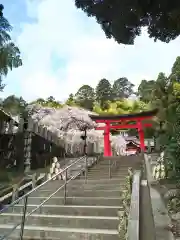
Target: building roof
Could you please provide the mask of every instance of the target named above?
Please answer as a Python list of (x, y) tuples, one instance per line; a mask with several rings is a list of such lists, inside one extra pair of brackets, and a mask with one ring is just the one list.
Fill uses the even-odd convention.
[[(154, 147), (154, 140), (152, 139), (144, 139), (144, 143), (147, 148), (149, 146)], [(127, 144), (132, 143), (136, 145), (140, 145), (140, 143), (139, 139), (135, 138), (137, 139), (132, 139), (134, 138), (130, 139), (126, 139)]]

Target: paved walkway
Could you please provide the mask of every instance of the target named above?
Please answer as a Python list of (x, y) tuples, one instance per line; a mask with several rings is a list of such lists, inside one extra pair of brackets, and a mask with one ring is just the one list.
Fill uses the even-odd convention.
[[(146, 154), (145, 156), (145, 162), (147, 174), (147, 178), (149, 183), (149, 190), (151, 191), (148, 191), (150, 195), (151, 201), (152, 210), (153, 216), (155, 239), (158, 240), (174, 240), (174, 237), (171, 231), (168, 230), (168, 225), (171, 224), (170, 218), (169, 218), (167, 210), (164, 203), (162, 199), (159, 191), (154, 187), (151, 184), (153, 181), (151, 169), (150, 164), (150, 158), (149, 160)], [(147, 213), (148, 215), (148, 207), (146, 207), (144, 211), (145, 215)], [(145, 216), (144, 221), (148, 221), (148, 217), (146, 217)], [(155, 156), (152, 156), (153, 160), (155, 159)], [(148, 239), (148, 236), (143, 239)]]

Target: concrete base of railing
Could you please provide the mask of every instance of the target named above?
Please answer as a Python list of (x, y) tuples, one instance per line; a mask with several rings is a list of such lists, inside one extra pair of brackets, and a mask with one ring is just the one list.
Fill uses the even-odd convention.
[(171, 225), (171, 221), (169, 217), (168, 212), (166, 208), (163, 200), (159, 192), (153, 187), (153, 183), (157, 181), (153, 180), (151, 168), (152, 169), (151, 165), (151, 161), (150, 156), (149, 157), (146, 153), (144, 156), (145, 161), (145, 165), (146, 175), (148, 182), (150, 193), (152, 208), (153, 217), (154, 221), (155, 233), (155, 239), (158, 240), (173, 240), (175, 239), (172, 233), (172, 232), (169, 231), (169, 226)]
[(128, 225), (127, 234), (127, 240), (139, 240), (139, 213), (140, 195), (140, 187), (141, 171), (135, 171), (133, 177), (132, 191), (130, 208), (129, 215)]

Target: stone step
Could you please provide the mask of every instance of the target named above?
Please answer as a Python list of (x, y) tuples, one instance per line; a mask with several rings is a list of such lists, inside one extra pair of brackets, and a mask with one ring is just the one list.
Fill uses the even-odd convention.
[[(79, 240), (83, 239), (90, 240), (119, 240), (118, 229), (119, 218), (118, 215), (118, 211), (123, 211), (122, 205), (122, 190), (123, 190), (128, 172), (128, 168), (132, 166), (132, 162), (125, 161), (117, 162), (117, 166), (112, 168), (112, 178), (109, 180), (109, 170), (108, 161), (101, 161), (88, 169), (87, 182), (82, 174), (78, 179), (70, 181), (67, 185), (67, 194), (66, 203), (64, 206), (64, 189), (62, 188), (41, 207), (35, 211), (26, 220), (23, 240), (41, 240), (56, 240)], [(29, 196), (28, 200), (27, 213), (31, 212), (34, 210), (55, 191), (64, 184), (64, 181), (55, 180), (46, 184)], [(23, 202), (21, 199), (20, 203), (3, 213), (0, 218), (0, 235), (10, 230), (14, 224), (21, 222), (23, 207)], [(19, 239), (20, 229), (16, 229), (7, 240)], [(78, 170), (71, 168), (71, 174), (75, 174)], [(133, 166), (138, 166), (134, 162)]]
[[(105, 178), (109, 179), (109, 175), (106, 175), (102, 176), (103, 175), (99, 176), (97, 173), (96, 175), (92, 174), (88, 174), (87, 177), (88, 180), (97, 180), (101, 177), (101, 178)], [(122, 178), (121, 176), (115, 175), (112, 174), (110, 179), (114, 179), (115, 178), (120, 180), (118, 181), (124, 181), (125, 180), (125, 176)], [(80, 176), (80, 179), (84, 179), (84, 177)]]
[[(82, 228), (89, 228), (89, 229), (93, 228), (108, 229), (112, 229), (117, 230), (118, 228), (119, 219), (117, 215), (117, 217), (97, 216), (81, 216), (63, 215), (35, 214), (30, 215), (32, 216), (27, 217), (25, 225), (36, 226), (38, 225), (51, 227)], [(20, 223), (22, 218), (22, 214), (14, 213), (9, 213), (7, 214), (2, 214), (0, 220), (0, 225), (3, 224), (11, 224), (11, 225)]]
[[(108, 205), (113, 206), (113, 205), (117, 206), (121, 204), (122, 203), (122, 199), (118, 197), (115, 198), (111, 197), (105, 198), (107, 197), (86, 197), (82, 196), (84, 197), (67, 197), (66, 200), (66, 205), (71, 205), (69, 204), (76, 205)], [(64, 197), (57, 196), (59, 197), (53, 197), (49, 199), (46, 203), (48, 206), (48, 204), (53, 205), (60, 205), (64, 203)], [(34, 204), (38, 205), (42, 203), (46, 198), (44, 197), (29, 197), (28, 200), (28, 204)], [(21, 199), (20, 204), (24, 203), (23, 202)]]
[[(88, 185), (105, 185), (103, 184), (108, 185), (119, 185), (124, 179), (125, 181), (125, 177), (123, 178), (122, 179), (122, 180), (114, 178), (111, 179), (107, 178), (91, 179), (92, 180), (88, 179), (87, 178), (86, 182), (84, 178), (72, 180), (68, 183), (68, 186), (76, 186), (76, 185), (80, 186), (83, 185), (81, 186)], [(54, 185), (58, 186), (62, 185), (66, 182), (63, 180), (54, 180), (56, 181), (51, 181), (43, 186), (42, 189), (44, 188), (48, 188), (48, 186), (53, 186), (51, 185), (56, 186)]]
[[(31, 240), (40, 239), (45, 240), (43, 239), (50, 240), (56, 240), (60, 239), (65, 240), (86, 240), (115, 240), (119, 240), (118, 232), (117, 230), (97, 229), (71, 228), (50, 227), (39, 226), (35, 226), (25, 225), (23, 240), (26, 239)], [(14, 226), (12, 225), (7, 225), (3, 224), (5, 225), (0, 225), (0, 234), (10, 231), (10, 229)], [(19, 239), (20, 230), (19, 228), (13, 232), (8, 238), (8, 240)]]
[[(108, 166), (104, 167), (106, 166), (102, 167), (98, 165), (97, 166), (90, 168), (89, 171), (97, 171), (101, 172), (105, 171), (109, 171), (109, 167)], [(117, 171), (120, 171), (125, 172), (123, 171), (128, 171), (129, 166), (128, 168), (128, 166), (124, 166), (118, 167), (120, 166), (116, 167), (118, 166), (115, 167), (115, 166), (110, 169), (113, 169)]]
[[(128, 174), (127, 173), (127, 172), (123, 174), (119, 173), (111, 172), (111, 178), (109, 178), (109, 171), (107, 174), (106, 172), (100, 173), (96, 172), (98, 173), (94, 172), (88, 172), (87, 177), (88, 181), (89, 180), (92, 180), (88, 177), (92, 177), (92, 179), (93, 181), (93, 177), (98, 177), (100, 178), (98, 179), (103, 179), (107, 178), (105, 179), (110, 180), (116, 179), (121, 180), (125, 179)], [(81, 177), (82, 179), (84, 178), (82, 177)]]
[[(92, 169), (94, 168), (90, 169), (89, 168), (88, 172), (97, 173), (101, 174), (100, 175), (104, 173), (108, 174), (109, 172), (109, 170), (107, 169), (102, 170), (100, 169)], [(111, 172), (117, 173), (124, 174), (126, 173), (126, 175), (128, 171), (127, 167), (126, 169), (122, 169), (120, 170), (116, 169), (112, 169)]]
[[(123, 179), (121, 176), (113, 175), (111, 175), (111, 176), (110, 180), (111, 178), (113, 181), (114, 178), (118, 179), (119, 177), (119, 183), (125, 182), (126, 181), (126, 177), (124, 175)], [(95, 174), (89, 174), (87, 177), (88, 180), (98, 180), (99, 178), (98, 174), (94, 175)], [(109, 178), (110, 177), (108, 176), (102, 176), (104, 179), (105, 177)], [(85, 179), (81, 177), (80, 177), (80, 179)]]
[[(135, 163), (129, 162), (125, 162), (117, 161), (116, 164), (113, 162), (111, 162), (111, 165), (115, 167), (116, 166), (117, 168), (121, 168), (136, 167), (142, 165), (138, 163), (133, 162)], [(93, 168), (104, 168), (102, 167), (107, 168), (109, 167), (109, 161), (105, 162), (107, 163), (100, 163), (93, 165)]]
[(134, 166), (138, 165), (137, 164), (133, 164), (126, 162), (122, 163), (118, 162), (115, 163), (115, 162), (108, 163), (110, 162), (108, 160), (107, 162), (103, 164), (101, 163), (95, 164), (94, 163), (93, 168), (109, 168), (110, 165), (115, 168), (119, 169), (120, 168), (124, 168)]
[[(126, 185), (122, 183), (118, 185), (116, 185), (114, 186), (109, 184), (109, 185), (82, 185), (84, 186), (80, 185), (78, 188), (78, 185), (73, 186), (67, 185), (67, 190), (71, 191), (82, 190), (80, 191), (89, 190), (95, 191), (102, 190), (111, 190), (122, 191), (123, 188), (124, 190), (124, 185)], [(53, 186), (51, 187), (46, 188), (48, 189), (43, 188), (42, 190), (46, 190), (51, 191), (52, 194), (57, 188), (58, 190), (58, 187), (57, 186)]]
[[(89, 216), (107, 216), (111, 217), (113, 216), (117, 216), (118, 211), (122, 211), (122, 206), (112, 206), (102, 206), (104, 205), (99, 206), (75, 205), (56, 205), (44, 204), (40, 209), (36, 210), (36, 213), (49, 214), (69, 215), (75, 215), (80, 216), (78, 215)], [(23, 205), (19, 205), (21, 204), (14, 206), (14, 209), (10, 208), (5, 212), (7, 213), (11, 213), (12, 211), (15, 213), (22, 213), (23, 209)], [(29, 213), (34, 210), (37, 206), (37, 205), (28, 204), (27, 211)]]
[[(99, 179), (104, 178), (110, 179), (109, 178), (109, 171), (105, 171), (99, 172), (100, 171), (89, 170), (88, 172), (88, 176), (89, 174), (92, 175), (99, 175)], [(111, 171), (111, 175), (114, 176), (119, 176), (124, 177), (128, 175), (128, 170), (123, 172), (117, 171)]]
[[(92, 191), (99, 190), (118, 190), (120, 191), (123, 186), (124, 188), (125, 182), (121, 181), (117, 184), (109, 183), (110, 184), (105, 183), (101, 183), (97, 184), (95, 182), (89, 183), (85, 184), (87, 183), (82, 184), (74, 183), (75, 184), (71, 183), (67, 184), (67, 188), (68, 190), (72, 190), (81, 189), (82, 191), (87, 190), (94, 190)], [(47, 184), (47, 186), (44, 186), (39, 189), (39, 191), (44, 190), (50, 190), (52, 192), (59, 188), (59, 187), (63, 186), (64, 183), (60, 183), (57, 179), (57, 181), (54, 181)]]
[[(67, 196), (70, 197), (89, 197), (110, 197), (108, 196), (115, 197), (119, 197), (123, 194), (122, 193), (120, 190), (93, 190), (95, 191), (89, 190), (84, 190), (79, 189), (75, 190), (67, 190)], [(42, 191), (35, 192), (31, 194), (31, 198), (32, 197), (36, 196), (47, 197), (51, 194), (52, 194), (52, 190), (40, 190)], [(63, 189), (59, 191), (58, 191), (55, 196), (64, 196), (64, 191)]]

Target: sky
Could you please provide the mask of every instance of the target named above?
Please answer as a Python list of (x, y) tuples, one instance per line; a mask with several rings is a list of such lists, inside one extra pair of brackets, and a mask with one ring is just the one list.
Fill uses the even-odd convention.
[(155, 42), (149, 38), (145, 30), (143, 30), (142, 35), (136, 38), (135, 44), (132, 46), (118, 44), (112, 39), (107, 39), (103, 31), (94, 18), (88, 18), (85, 13), (75, 7), (74, 0), (0, 0), (5, 7), (4, 14), (13, 27), (12, 35), (12, 39), (20, 49), (23, 62), (23, 66), (17, 69), (13, 69), (4, 80), (6, 87), (0, 97), (6, 97), (13, 94), (21, 96), (27, 101), (31, 101), (38, 98), (46, 98), (53, 95), (57, 100), (64, 101), (70, 93), (75, 93), (84, 83), (95, 87), (100, 79), (105, 78), (112, 82), (121, 77), (126, 77), (134, 84), (138, 86), (142, 79), (152, 80), (157, 78), (158, 72), (163, 72), (168, 75), (177, 56), (180, 55), (180, 37), (168, 44), (160, 42)]

